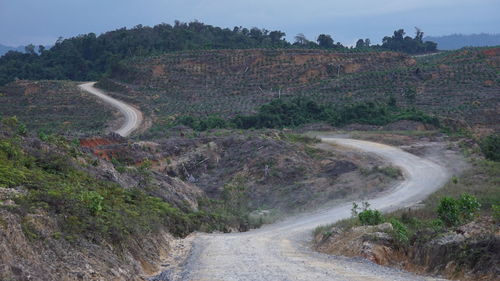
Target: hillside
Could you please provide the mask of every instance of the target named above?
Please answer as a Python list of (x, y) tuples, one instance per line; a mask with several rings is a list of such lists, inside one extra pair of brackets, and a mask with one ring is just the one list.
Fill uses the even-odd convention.
[(43, 131), (47, 133), (58, 133), (78, 135), (84, 133), (92, 133), (97, 134), (107, 131), (108, 123), (114, 119), (111, 109), (97, 99), (77, 88), (77, 83), (69, 81), (15, 81), (6, 86), (0, 88), (0, 118), (5, 117), (16, 116), (30, 129), (38, 131)]
[(0, 58), (0, 85), (19, 79), (37, 80), (42, 79), (87, 80), (94, 80), (111, 70), (114, 65), (122, 59), (134, 56), (147, 56), (160, 53), (187, 50), (207, 49), (248, 48), (282, 48), (292, 45), (283, 39), (285, 33), (278, 31), (269, 31), (264, 29), (236, 27), (232, 29), (216, 27), (198, 22), (183, 23), (176, 21), (175, 25), (165, 24), (160, 24), (153, 27), (138, 25), (131, 29), (123, 28), (97, 35), (93, 33), (79, 35), (71, 38), (58, 40), (50, 49), (45, 49), (39, 54), (34, 50), (28, 53), (12, 52)]
[(465, 47), (477, 47), (496, 46), (500, 45), (500, 34), (492, 34), (483, 33), (479, 34), (467, 34), (469, 35), (461, 34), (456, 34), (441, 36), (428, 36), (423, 39), (435, 42), (438, 44), (438, 50), (456, 50)]
[[(128, 140), (115, 135), (101, 136), (120, 121), (104, 104), (78, 89), (77, 82), (44, 80), (40, 81), (17, 80), (0, 88), (1, 113), (4, 117), (16, 115), (21, 123), (15, 118), (4, 118), (0, 124), (0, 246), (5, 254), (0, 255), (0, 279), (23, 280), (36, 275), (40, 280), (117, 279), (143, 280), (162, 271), (167, 273), (190, 254), (188, 245), (193, 238), (174, 240), (194, 232), (243, 232), (297, 212), (319, 208), (333, 203), (370, 198), (403, 181), (403, 172), (371, 154), (324, 143), (282, 127), (291, 127), (296, 131), (331, 130), (333, 124), (307, 124), (308, 118), (290, 113), (325, 115), (344, 118), (343, 129), (411, 130), (400, 134), (368, 133), (364, 137), (380, 142), (399, 143), (402, 149), (437, 160), (444, 167), (460, 166), (462, 161), (455, 151), (470, 149), (467, 154), (477, 154), (483, 147), (477, 146), (477, 139), (460, 138), (455, 144), (432, 124), (423, 124), (416, 121), (435, 120), (414, 108), (440, 117), (442, 128), (471, 129), (478, 133), (498, 132), (500, 48), (473, 48), (430, 56), (414, 57), (393, 52), (334, 52), (330, 50), (270, 49), (193, 51), (129, 59), (115, 65), (109, 76), (99, 82), (100, 87), (110, 90), (112, 95), (141, 109), (154, 126)], [(241, 128), (218, 126), (220, 122), (235, 116), (251, 119), (253, 113), (286, 126), (268, 126)], [(182, 118), (215, 122), (214, 130), (194, 130), (174, 122)], [(495, 190), (481, 188), (488, 212), (498, 202)], [(484, 174), (486, 187), (494, 186), (497, 164)], [(494, 154), (499, 142), (494, 139), (486, 149)], [(466, 183), (467, 188), (477, 193), (477, 185)], [(202, 237), (217, 237), (224, 241), (224, 235), (208, 235)], [(322, 223), (329, 222), (332, 216), (322, 218)], [(282, 252), (292, 253), (287, 245)], [(439, 177), (448, 176), (433, 170)], [(263, 259), (253, 260), (260, 265)], [(194, 262), (191, 266), (203, 269)], [(341, 212), (348, 214), (348, 206)], [(215, 254), (222, 248), (215, 246)]]
[(130, 29), (122, 28), (98, 35), (94, 33), (83, 34), (67, 39), (60, 38), (52, 47), (48, 47), (28, 45), (25, 52), (12, 52), (0, 57), (0, 86), (19, 79), (34, 80), (46, 79), (69, 80), (77, 81), (96, 80), (111, 72), (120, 61), (134, 57), (145, 57), (174, 52), (198, 50), (249, 49), (262, 48), (266, 49), (287, 48), (336, 50), (347, 52), (370, 51), (396, 51), (411, 54), (420, 54), (433, 52), (437, 49), (435, 43), (422, 40), (423, 33), (419, 29), (414, 38), (407, 36), (403, 29), (396, 30), (393, 35), (384, 37), (382, 45), (370, 45), (369, 41), (363, 41), (354, 48), (345, 47), (339, 42), (334, 43), (330, 35), (321, 34), (311, 41), (302, 36), (297, 36), (295, 42), (288, 42), (285, 38), (286, 34), (278, 30), (272, 31), (255, 27), (249, 28), (237, 26), (231, 29), (214, 26), (195, 21), (187, 23), (175, 21), (174, 25), (163, 23), (152, 27), (148, 26), (138, 25)]
[[(399, 179), (399, 172), (373, 156), (338, 150), (324, 151), (314, 146), (316, 142), (310, 138), (274, 131), (247, 132), (243, 133), (227, 132), (223, 135), (200, 135), (195, 138), (178, 136), (160, 140), (131, 142), (118, 137), (79, 139), (68, 139), (55, 135), (34, 136), (14, 118), (5, 118), (0, 121), (0, 248), (2, 249), (0, 279), (26, 280), (30, 276), (36, 275), (38, 280), (112, 279), (144, 280), (143, 276), (156, 273), (160, 269), (162, 259), (176, 251), (173, 237), (183, 237), (194, 231), (219, 232), (245, 231), (274, 220), (280, 215), (316, 207), (333, 200), (353, 199), (380, 191), (385, 186)], [(239, 161), (251, 154), (253, 160), (245, 162)]]
[(500, 80), (498, 75), (500, 66), (500, 48), (471, 49), (418, 58), (414, 58), (396, 53), (339, 53), (317, 50), (238, 50), (186, 52), (125, 61), (114, 70), (109, 79), (101, 80), (99, 86), (115, 92), (115, 96), (140, 106), (154, 117), (157, 125), (178, 115), (216, 115), (226, 117), (255, 112), (258, 106), (277, 98), (288, 99), (295, 97), (307, 97), (321, 104), (384, 100), (394, 97), (398, 105), (409, 108), (415, 107), (430, 114), (453, 119), (462, 126), (477, 129), (498, 130), (500, 122), (498, 112)]
[(498, 92), (500, 88), (500, 48), (489, 48), (483, 49), (473, 48), (460, 51), (448, 52), (432, 56), (418, 58), (415, 65), (404, 68), (390, 68), (380, 72), (370, 72), (351, 75), (340, 79), (334, 79), (310, 85), (303, 90), (307, 92), (312, 92), (314, 97), (320, 100), (331, 101), (378, 99), (388, 96), (394, 96), (398, 104), (407, 107), (415, 107), (430, 114), (453, 119), (469, 129), (490, 129), (496, 131), (500, 130), (500, 118), (498, 114), (500, 99)]
[[(111, 80), (103, 80), (100, 85), (111, 90), (116, 86), (117, 96), (136, 104), (156, 115), (163, 117), (178, 114), (194, 114), (198, 115), (221, 114), (228, 116), (255, 111), (256, 107), (282, 95), (287, 97), (299, 93), (310, 84), (346, 75), (402, 67), (416, 63), (412, 58), (396, 53), (385, 52), (379, 53), (340, 53), (318, 50), (226, 50), (214, 51), (186, 52), (142, 59), (126, 61), (112, 73)], [(127, 91), (118, 95), (123, 90)]]
[[(287, 101), (296, 98), (311, 100), (320, 106), (332, 103), (340, 106), (361, 102), (379, 102), (394, 99), (397, 106), (408, 109), (416, 108), (429, 114), (440, 117), (446, 126), (469, 128), (481, 134), (499, 130), (498, 97), (500, 56), (498, 48), (473, 48), (415, 58), (396, 53), (380, 52), (342, 53), (324, 50), (224, 50), (183, 52), (145, 58), (135, 58), (120, 63), (109, 77), (100, 81), (97, 85), (110, 91), (115, 97), (135, 105), (146, 113), (146, 118), (153, 121), (152, 131), (165, 131), (172, 122), (182, 116), (218, 116), (226, 119), (241, 115), (257, 113), (259, 107), (277, 99)], [(78, 90), (75, 82), (47, 81), (17, 81), (0, 88), (2, 116), (17, 116), (32, 129), (75, 134), (84, 134), (109, 131), (115, 125), (106, 120), (116, 120), (109, 109), (91, 96)]]

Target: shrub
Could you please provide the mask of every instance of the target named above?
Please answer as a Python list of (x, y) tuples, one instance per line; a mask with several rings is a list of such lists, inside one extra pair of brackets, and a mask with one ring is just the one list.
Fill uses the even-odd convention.
[(477, 198), (469, 194), (465, 193), (463, 194), (462, 194), (459, 200), (460, 213), (463, 220), (466, 221), (472, 219), (476, 212), (480, 209), (481, 205), (478, 201)]
[(366, 175), (373, 173), (380, 173), (391, 178), (397, 179), (401, 177), (402, 176), (402, 172), (399, 168), (391, 166), (387, 166), (383, 167), (376, 166), (371, 169), (363, 169), (359, 171), (363, 174)]
[(460, 208), (459, 204), (457, 200), (449, 197), (443, 197), (440, 202), (437, 209), (438, 217), (448, 226), (452, 226), (456, 225), (460, 222), (460, 218), (459, 216), (460, 212)]
[(363, 211), (358, 214), (358, 217), (360, 221), (363, 225), (376, 225), (382, 223), (384, 220), (380, 212), (381, 211), (368, 209)]
[(485, 138), (481, 141), (480, 146), (481, 150), (487, 159), (495, 161), (500, 161), (500, 134), (494, 134)]
[(259, 107), (257, 113), (250, 115), (238, 115), (230, 119), (225, 120), (217, 116), (200, 117), (188, 116), (182, 116), (169, 125), (183, 125), (188, 126), (195, 130), (202, 131), (217, 128), (227, 128), (250, 129), (295, 127), (312, 122), (324, 121), (336, 126), (352, 123), (359, 123), (377, 125), (384, 125), (388, 123), (400, 120), (411, 120), (438, 125), (437, 119), (422, 112), (412, 109), (404, 109), (393, 106), (386, 102), (367, 102), (349, 103), (340, 105), (330, 104), (321, 104), (308, 98), (295, 98), (290, 100), (278, 99), (272, 101)]
[(390, 222), (393, 227), (393, 231), (391, 233), (396, 242), (401, 243), (407, 243), (409, 240), (408, 233), (409, 235), (408, 229), (403, 223), (398, 220), (394, 218), (393, 217), (390, 221)]
[(492, 210), (493, 216), (495, 220), (495, 221), (500, 222), (500, 205), (492, 205)]
[(476, 197), (466, 193), (463, 193), (458, 200), (453, 198), (447, 197), (443, 197), (440, 202), (437, 210), (438, 216), (443, 222), (447, 226), (455, 226), (461, 223), (466, 222), (473, 218), (477, 211), (479, 211), (480, 207), (481, 206)]

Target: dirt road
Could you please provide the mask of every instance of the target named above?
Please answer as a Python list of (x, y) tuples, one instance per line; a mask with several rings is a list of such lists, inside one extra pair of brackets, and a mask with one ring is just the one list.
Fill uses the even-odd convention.
[[(223, 234), (198, 234), (194, 237), (191, 252), (184, 262), (179, 267), (171, 266), (154, 280), (316, 280), (384, 280), (436, 280), (429, 277), (424, 277), (390, 268), (382, 267), (364, 260), (335, 257), (313, 252), (309, 246), (312, 231), (316, 226), (331, 223), (350, 216), (351, 204), (345, 204), (325, 210), (294, 217), (273, 225), (267, 225), (259, 229), (243, 233)], [(366, 141), (323, 137), (323, 142), (329, 143), (364, 152), (375, 153), (403, 170), (405, 177), (404, 181), (392, 189), (369, 201), (372, 207), (386, 211), (410, 206), (420, 201), (443, 185), (450, 177), (449, 170), (428, 160), (416, 156), (394, 147)]]
[(94, 87), (95, 82), (90, 82), (79, 85), (79, 87), (85, 91), (96, 96), (117, 109), (121, 112), (125, 119), (124, 124), (117, 130), (114, 132), (124, 137), (127, 137), (141, 125), (143, 118), (142, 113), (138, 110), (131, 106), (123, 102), (113, 98), (107, 95), (100, 90)]

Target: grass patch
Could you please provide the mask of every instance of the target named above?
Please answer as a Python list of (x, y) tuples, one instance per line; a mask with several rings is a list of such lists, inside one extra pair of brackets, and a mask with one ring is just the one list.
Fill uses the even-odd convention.
[(360, 173), (365, 176), (373, 174), (380, 173), (388, 177), (395, 179), (402, 177), (402, 172), (399, 168), (392, 166), (375, 166), (371, 168), (360, 168)]
[(481, 205), (481, 211), (487, 214), (491, 213), (491, 209), (492, 205), (500, 203), (500, 174), (500, 163), (492, 161), (480, 159), (472, 160), (471, 167), (460, 176), (454, 178), (442, 188), (428, 197), (424, 202), (425, 207), (418, 212), (424, 213), (421, 215), (429, 216), (429, 212), (435, 211), (439, 203), (440, 198), (447, 196), (451, 196), (456, 198), (463, 193), (467, 193), (476, 197)]
[[(458, 177), (454, 177), (442, 188), (423, 201), (423, 207), (415, 210), (400, 210), (386, 214), (384, 220), (377, 220), (377, 224), (386, 221), (393, 225), (394, 230), (390, 233), (399, 247), (407, 246), (411, 243), (425, 243), (454, 227), (468, 222), (475, 217), (476, 211), (484, 215), (491, 215), (498, 220), (500, 207), (500, 163), (488, 160), (481, 159), (471, 162), (471, 168)], [(357, 211), (359, 205), (353, 204), (353, 217), (339, 221), (333, 224), (316, 227), (314, 235), (327, 232), (334, 226), (344, 231), (363, 224), (362, 219)]]
[(296, 143), (313, 144), (321, 142), (319, 139), (305, 135), (300, 134), (284, 133), (280, 133), (280, 135), (279, 136), (284, 140), (289, 142)]

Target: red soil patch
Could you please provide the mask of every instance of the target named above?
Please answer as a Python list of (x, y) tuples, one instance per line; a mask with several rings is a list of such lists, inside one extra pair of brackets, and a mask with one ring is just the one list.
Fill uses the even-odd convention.
[(116, 144), (119, 143), (119, 142), (108, 139), (102, 138), (90, 138), (88, 139), (80, 139), (80, 146), (83, 147), (96, 147), (106, 145)]

